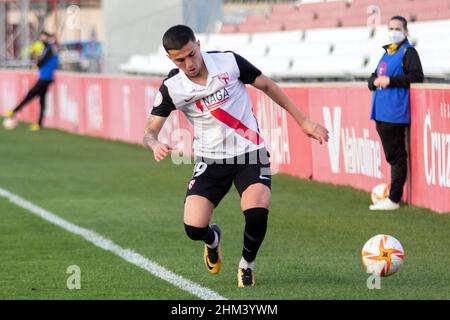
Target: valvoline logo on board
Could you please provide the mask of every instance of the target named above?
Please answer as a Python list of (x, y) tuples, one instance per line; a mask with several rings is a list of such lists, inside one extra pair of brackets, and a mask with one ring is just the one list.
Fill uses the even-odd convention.
[(387, 66), (386, 62), (381, 62), (378, 68), (378, 76), (385, 76), (387, 73)]

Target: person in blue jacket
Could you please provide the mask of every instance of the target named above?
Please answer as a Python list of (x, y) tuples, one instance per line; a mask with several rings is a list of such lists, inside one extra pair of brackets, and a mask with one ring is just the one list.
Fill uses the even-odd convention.
[(25, 97), (14, 110), (6, 112), (6, 117), (12, 117), (37, 96), (40, 98), (40, 112), (38, 122), (31, 124), (30, 129), (32, 131), (39, 131), (43, 127), (43, 123), (46, 103), (45, 102), (48, 89), (50, 85), (54, 80), (54, 76), (55, 72), (58, 67), (58, 54), (53, 35), (43, 30), (40, 34), (40, 40), (44, 44), (44, 48), (37, 62), (37, 66), (39, 69), (39, 78), (35, 85), (30, 90)]
[(391, 184), (389, 197), (375, 204), (370, 206), (370, 210), (394, 210), (399, 208), (407, 175), (406, 131), (411, 123), (410, 108), (410, 83), (423, 82), (424, 76), (420, 59), (418, 53), (408, 40), (408, 33), (407, 20), (400, 16), (395, 16), (390, 19), (388, 27), (391, 44), (384, 46), (385, 51), (375, 71), (369, 79), (368, 83), (369, 89), (373, 91), (371, 119), (376, 121), (376, 128), (381, 140), (387, 161), (391, 168)]

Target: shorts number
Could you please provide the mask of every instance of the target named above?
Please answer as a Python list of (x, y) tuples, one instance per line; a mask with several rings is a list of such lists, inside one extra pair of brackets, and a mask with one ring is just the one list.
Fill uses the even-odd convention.
[(199, 162), (195, 165), (194, 170), (194, 178), (199, 176), (205, 172), (208, 166), (206, 163), (202, 162)]

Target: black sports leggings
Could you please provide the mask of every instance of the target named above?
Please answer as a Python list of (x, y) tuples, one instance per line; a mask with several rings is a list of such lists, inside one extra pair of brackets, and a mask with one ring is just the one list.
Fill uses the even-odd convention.
[(403, 193), (403, 188), (407, 178), (407, 157), (405, 133), (408, 125), (403, 124), (385, 123), (387, 122), (376, 121), (376, 128), (381, 139), (387, 162), (391, 165), (391, 188), (389, 197), (393, 202), (400, 203)]
[(33, 87), (32, 87), (23, 100), (14, 110), (13, 112), (15, 113), (19, 111), (34, 98), (34, 97), (39, 96), (40, 100), (40, 106), (39, 125), (42, 127), (45, 110), (45, 105), (46, 95), (49, 85), (53, 82), (50, 80), (45, 80), (39, 79)]

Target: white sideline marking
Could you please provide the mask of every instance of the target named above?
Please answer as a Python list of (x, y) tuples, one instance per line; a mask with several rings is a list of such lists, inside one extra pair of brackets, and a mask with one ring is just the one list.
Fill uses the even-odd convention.
[(113, 253), (132, 264), (146, 270), (155, 276), (171, 284), (204, 300), (226, 300), (226, 298), (221, 296), (217, 293), (207, 288), (201, 286), (170, 271), (156, 263), (137, 253), (129, 249), (125, 249), (111, 241), (94, 232), (71, 223), (44, 209), (35, 205), (21, 197), (14, 194), (4, 189), (0, 188), (0, 196), (5, 198), (16, 205), (23, 208), (47, 221), (52, 223), (71, 233), (81, 236), (96, 246), (105, 250)]

